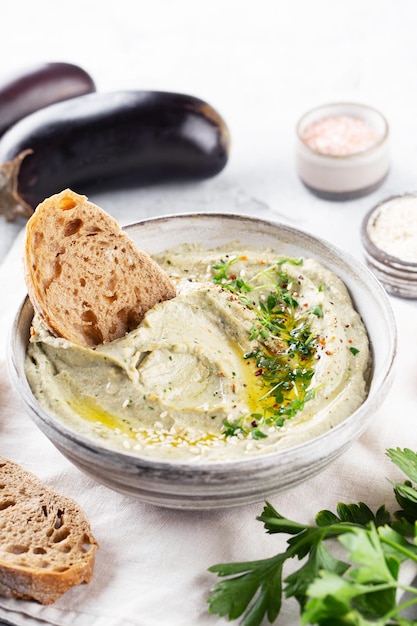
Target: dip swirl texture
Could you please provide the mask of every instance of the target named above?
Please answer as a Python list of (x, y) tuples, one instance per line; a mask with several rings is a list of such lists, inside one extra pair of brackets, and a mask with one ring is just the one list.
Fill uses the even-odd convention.
[(103, 445), (137, 454), (183, 461), (219, 461), (261, 454), (290, 447), (319, 435), (347, 418), (366, 398), (370, 357), (366, 330), (342, 281), (314, 259), (289, 259), (271, 251), (240, 249), (237, 243), (207, 251), (201, 247), (184, 245), (153, 257), (175, 282), (177, 296), (150, 309), (139, 327), (122, 338), (94, 349), (84, 348), (50, 334), (35, 315), (26, 364), (28, 381), (39, 402), (57, 418), (88, 437), (100, 440)]

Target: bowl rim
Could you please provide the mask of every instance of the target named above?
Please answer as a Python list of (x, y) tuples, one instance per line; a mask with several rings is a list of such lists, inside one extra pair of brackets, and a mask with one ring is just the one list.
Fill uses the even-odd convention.
[[(384, 399), (388, 392), (397, 350), (397, 328), (393, 310), (386, 291), (382, 285), (369, 269), (355, 256), (320, 237), (303, 230), (278, 221), (237, 213), (203, 212), (167, 214), (146, 218), (124, 226), (123, 230), (127, 232), (150, 223), (155, 224), (177, 220), (213, 220), (217, 219), (257, 223), (295, 235), (320, 245), (333, 256), (338, 259), (343, 255), (344, 261), (359, 269), (362, 275), (366, 275), (384, 304), (391, 330), (389, 351), (390, 359), (384, 362), (382, 377), (379, 384), (377, 397), (370, 391), (362, 404), (339, 424), (312, 438), (289, 447), (259, 454), (230, 459), (207, 461), (178, 460), (147, 456), (105, 446), (75, 431), (46, 411), (33, 394), (26, 378), (21, 379), (19, 373), (20, 367), (16, 360), (16, 343), (20, 333), (19, 326), (21, 315), (30, 302), (27, 294), (18, 308), (9, 333), (7, 349), (7, 362), (10, 376), (25, 405), (35, 412), (38, 420), (43, 421), (47, 427), (55, 430), (60, 437), (64, 437), (96, 453), (102, 453), (111, 458), (129, 460), (129, 465), (157, 470), (161, 470), (173, 467), (181, 472), (222, 473), (228, 468), (250, 470), (262, 466), (271, 459), (290, 460), (298, 452), (318, 447), (324, 450), (326, 442), (339, 436), (340, 432), (351, 429), (362, 418), (362, 414), (367, 412), (369, 406), (377, 409)], [(355, 430), (358, 438), (368, 426), (369, 419), (363, 423), (361, 428)]]

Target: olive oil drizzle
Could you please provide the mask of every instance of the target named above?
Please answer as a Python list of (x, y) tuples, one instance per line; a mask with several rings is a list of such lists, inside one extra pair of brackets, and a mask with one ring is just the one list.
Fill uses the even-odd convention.
[[(254, 349), (243, 355), (244, 361), (251, 365), (255, 383), (250, 386), (253, 397), (251, 404), (260, 408), (233, 421), (224, 420), (222, 430), (215, 440), (233, 437), (258, 439), (267, 438), (269, 430), (282, 428), (287, 421), (295, 416), (315, 394), (311, 384), (319, 339), (312, 329), (313, 316), (322, 317), (323, 313), (320, 305), (303, 311), (297, 300), (298, 283), (292, 279), (282, 266), (286, 263), (300, 267), (304, 261), (285, 257), (246, 280), (233, 272), (235, 262), (246, 259), (242, 256), (229, 259), (212, 266), (213, 272), (212, 281), (231, 293), (243, 305), (255, 313), (256, 320), (251, 326), (248, 339), (254, 344)], [(136, 440), (140, 431), (131, 427), (128, 423), (104, 411), (95, 401), (79, 402), (72, 398), (66, 400), (70, 407), (82, 417), (106, 429), (117, 430), (126, 437)], [(180, 437), (177, 441), (168, 433), (158, 433), (161, 441), (167, 436), (172, 446), (181, 445)], [(187, 445), (200, 445), (205, 437), (191, 442), (187, 440)], [(153, 433), (151, 428), (146, 434), (147, 439)], [(207, 443), (210, 443), (211, 435), (207, 435)], [(255, 396), (259, 389), (259, 397)]]
[[(260, 412), (250, 413), (233, 422), (224, 420), (223, 431), (226, 437), (250, 437), (254, 439), (265, 438), (269, 428), (280, 428), (297, 413), (304, 408), (306, 402), (314, 397), (314, 389), (310, 387), (314, 372), (313, 365), (317, 349), (317, 338), (311, 327), (313, 316), (322, 317), (323, 313), (320, 305), (302, 313), (296, 298), (297, 286), (282, 266), (286, 263), (293, 265), (302, 265), (303, 259), (283, 258), (246, 281), (233, 272), (233, 265), (240, 260), (244, 261), (246, 257), (234, 257), (226, 261), (222, 260), (211, 268), (215, 271), (212, 282), (233, 293), (243, 305), (255, 312), (257, 321), (251, 326), (249, 340), (256, 341), (256, 348), (243, 356), (254, 364), (254, 375), (262, 380), (262, 395), (258, 398)], [(262, 290), (263, 298), (254, 299), (254, 292)], [(276, 342), (277, 349), (271, 349), (271, 340)], [(265, 284), (258, 285), (260, 278), (265, 280)]]

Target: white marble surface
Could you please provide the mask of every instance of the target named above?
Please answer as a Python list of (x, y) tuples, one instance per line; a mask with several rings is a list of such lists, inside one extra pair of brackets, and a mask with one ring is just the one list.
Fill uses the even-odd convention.
[[(205, 182), (168, 189), (156, 188), (92, 196), (125, 225), (144, 216), (170, 212), (202, 210), (225, 210), (261, 214), (269, 206), (274, 217), (320, 235), (360, 255), (359, 225), (364, 212), (379, 200), (394, 193), (414, 190), (417, 186), (417, 91), (415, 87), (417, 60), (417, 40), (415, 36), (417, 5), (414, 0), (380, 2), (376, 0), (308, 1), (259, 0), (255, 3), (232, 0), (215, 0), (203, 6), (190, 0), (121, 0), (114, 2), (91, 0), (74, 0), (66, 5), (48, 0), (22, 0), (18, 3), (7, 3), (2, 9), (2, 35), (0, 39), (1, 72), (5, 74), (38, 61), (62, 60), (80, 64), (92, 74), (100, 91), (129, 88), (178, 91), (195, 95), (210, 102), (223, 114), (230, 128), (232, 147), (229, 165), (218, 177)], [(322, 103), (345, 99), (362, 102), (378, 107), (387, 116), (391, 130), (392, 169), (383, 187), (362, 200), (337, 203), (319, 200), (310, 195), (297, 178), (294, 165), (294, 130), (296, 122), (305, 110)], [(0, 256), (4, 256), (22, 223), (2, 224), (0, 230)]]

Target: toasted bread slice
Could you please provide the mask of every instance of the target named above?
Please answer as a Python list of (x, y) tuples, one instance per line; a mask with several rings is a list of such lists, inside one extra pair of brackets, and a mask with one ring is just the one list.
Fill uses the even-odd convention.
[(93, 575), (94, 553), (98, 545), (91, 532), (88, 520), (75, 501), (60, 494), (42, 483), (40, 479), (17, 464), (0, 456), (0, 595), (14, 598), (31, 599), (43, 604), (50, 604), (76, 584), (89, 583)]
[(157, 303), (175, 297), (175, 289), (168, 276), (149, 255), (137, 249), (131, 240), (112, 217), (100, 208), (89, 202), (87, 198), (68, 189), (47, 199), (39, 205), (27, 224), (24, 261), (25, 265), (25, 279), (30, 299), (36, 311), (53, 334), (67, 339), (81, 346), (90, 347), (119, 338), (138, 326), (147, 311)]

